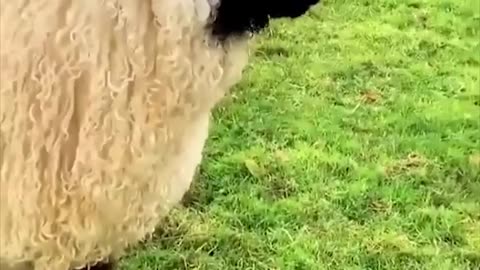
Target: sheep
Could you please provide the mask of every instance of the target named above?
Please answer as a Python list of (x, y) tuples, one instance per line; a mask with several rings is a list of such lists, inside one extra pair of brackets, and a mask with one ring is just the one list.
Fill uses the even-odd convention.
[(251, 36), (267, 26), (270, 18), (299, 17), (319, 0), (152, 0), (0, 0), (0, 73), (1, 77), (0, 122), (0, 269), (5, 270), (60, 270), (109, 267), (125, 253), (127, 249), (152, 234), (161, 221), (188, 190), (196, 168), (202, 160), (202, 151), (208, 135), (210, 115), (215, 106), (241, 78), (242, 72), (248, 61), (248, 49)]

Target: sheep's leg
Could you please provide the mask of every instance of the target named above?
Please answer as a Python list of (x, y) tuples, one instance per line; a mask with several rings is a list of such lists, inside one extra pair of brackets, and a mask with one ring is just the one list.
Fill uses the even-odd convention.
[(34, 264), (34, 266), (32, 270), (68, 270), (69, 268), (69, 263), (65, 262), (53, 262), (50, 260), (37, 260)]
[(113, 270), (117, 269), (117, 266), (115, 262), (110, 261), (108, 262), (101, 262), (94, 265), (89, 268), (84, 268), (81, 270)]
[[(87, 266), (81, 269), (82, 270), (113, 270), (117, 269), (117, 264), (111, 260), (107, 262), (100, 262), (96, 264), (91, 266)], [(0, 270), (33, 270), (32, 266), (29, 264), (21, 264), (25, 266), (22, 269), (20, 265), (19, 268), (3, 268), (3, 265), (0, 265)], [(47, 269), (51, 270), (48, 268), (40, 268), (36, 267), (35, 270), (39, 269), (44, 270), (42, 269)]]
[(8, 265), (0, 262), (0, 270), (33, 270), (33, 267), (31, 263), (24, 263), (16, 264), (12, 266), (13, 265)]

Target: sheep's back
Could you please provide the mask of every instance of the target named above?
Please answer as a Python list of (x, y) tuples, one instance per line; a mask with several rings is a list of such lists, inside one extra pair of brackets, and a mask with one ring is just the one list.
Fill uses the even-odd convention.
[(115, 0), (52, 0), (20, 1), (0, 0), (1, 80), (0, 121), (0, 258), (8, 262), (15, 260), (37, 260), (51, 266), (72, 263), (79, 265), (114, 254), (120, 254), (125, 247), (140, 240), (153, 231), (160, 219), (188, 188), (196, 165), (200, 162), (202, 147), (207, 135), (209, 112), (229, 88), (240, 79), (241, 71), (246, 63), (246, 41), (236, 41), (220, 46), (210, 42), (205, 26), (207, 19), (201, 9), (205, 7), (206, 0), (153, 0), (147, 1)]

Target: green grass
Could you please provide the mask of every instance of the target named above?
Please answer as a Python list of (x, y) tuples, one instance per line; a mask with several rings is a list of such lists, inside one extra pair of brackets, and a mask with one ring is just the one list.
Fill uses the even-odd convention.
[(427, 270), (480, 269), (480, 5), (478, 0), (327, 0), (307, 16), (295, 21), (277, 21), (259, 38), (254, 50), (254, 56), (242, 82), (234, 90), (232, 96), (219, 106), (214, 115), (215, 121), (199, 175), (183, 206), (173, 211), (154, 239), (122, 261), (122, 270), (219, 269), (423, 269)]

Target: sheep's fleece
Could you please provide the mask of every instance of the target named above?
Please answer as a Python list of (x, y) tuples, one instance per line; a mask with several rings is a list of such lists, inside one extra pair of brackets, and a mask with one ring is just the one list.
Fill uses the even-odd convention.
[(0, 269), (64, 270), (83, 267), (108, 258), (118, 258), (128, 246), (133, 245), (151, 234), (170, 208), (180, 200), (189, 187), (196, 167), (201, 161), (204, 143), (207, 137), (210, 111), (231, 87), (239, 81), (248, 56), (248, 38), (233, 38), (219, 43), (205, 33), (215, 0), (0, 0), (0, 55), (1, 59), (0, 138)]

